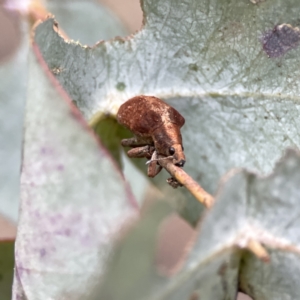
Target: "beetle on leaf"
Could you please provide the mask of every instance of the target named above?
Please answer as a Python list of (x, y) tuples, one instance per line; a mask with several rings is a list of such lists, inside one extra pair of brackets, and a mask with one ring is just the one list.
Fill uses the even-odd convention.
[(158, 98), (151, 96), (140, 95), (130, 99), (121, 105), (117, 114), (117, 119), (120, 124), (127, 128), (135, 134), (134, 138), (124, 139), (121, 142), (122, 146), (133, 148), (127, 152), (129, 157), (144, 157), (149, 159), (148, 174), (149, 177), (155, 177), (161, 171), (162, 167), (160, 166), (157, 168), (158, 161), (165, 158), (157, 158), (162, 155), (167, 159), (172, 159), (173, 164), (182, 168), (185, 163), (185, 158), (180, 129), (184, 124), (185, 120), (178, 111)]

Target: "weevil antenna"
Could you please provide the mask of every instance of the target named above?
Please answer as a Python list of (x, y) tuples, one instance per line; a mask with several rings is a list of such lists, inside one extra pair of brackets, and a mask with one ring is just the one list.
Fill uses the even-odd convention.
[(169, 156), (167, 157), (155, 159), (151, 159), (146, 162), (146, 165), (150, 164), (152, 161), (159, 161), (168, 159), (173, 158), (173, 156)]

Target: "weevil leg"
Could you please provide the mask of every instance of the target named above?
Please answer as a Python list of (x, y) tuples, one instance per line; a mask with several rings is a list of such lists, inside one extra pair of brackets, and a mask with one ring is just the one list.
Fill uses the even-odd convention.
[(158, 152), (154, 151), (151, 158), (151, 162), (149, 163), (147, 173), (148, 177), (152, 177), (152, 178), (156, 176), (162, 169), (163, 168), (159, 165), (157, 168), (157, 162), (156, 160), (158, 156), (157, 157), (157, 153)]
[(144, 158), (150, 159), (152, 156), (155, 150), (156, 149), (152, 146), (149, 145), (145, 146), (133, 148), (127, 152), (127, 155), (131, 158)]
[(155, 162), (151, 162), (148, 167), (148, 171), (147, 173), (148, 177), (150, 177), (154, 178), (162, 169), (163, 168), (159, 165), (156, 169), (157, 164), (156, 163), (154, 166), (152, 171), (152, 167), (150, 171), (150, 168), (152, 163), (155, 164), (153, 163)]
[(170, 177), (172, 178), (168, 178), (166, 181), (169, 185), (175, 189), (179, 187), (182, 187), (183, 185), (177, 181), (174, 177)]
[(136, 136), (131, 138), (125, 139), (122, 140), (121, 143), (123, 147), (138, 147), (142, 146), (153, 145), (153, 139), (150, 137), (142, 137)]

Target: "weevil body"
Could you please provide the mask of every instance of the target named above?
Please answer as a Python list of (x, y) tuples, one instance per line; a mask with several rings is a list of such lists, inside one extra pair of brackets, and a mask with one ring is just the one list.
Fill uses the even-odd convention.
[(117, 119), (120, 124), (126, 127), (135, 134), (135, 137), (121, 141), (123, 146), (133, 147), (128, 152), (129, 157), (141, 157), (152, 158), (148, 168), (148, 176), (153, 177), (162, 169), (156, 170), (156, 159), (159, 154), (167, 157), (171, 156), (175, 165), (183, 167), (185, 162), (185, 157), (182, 144), (182, 137), (179, 129), (184, 125), (185, 120), (178, 111), (158, 98), (150, 96), (145, 96), (141, 95), (130, 99), (121, 105), (117, 114)]

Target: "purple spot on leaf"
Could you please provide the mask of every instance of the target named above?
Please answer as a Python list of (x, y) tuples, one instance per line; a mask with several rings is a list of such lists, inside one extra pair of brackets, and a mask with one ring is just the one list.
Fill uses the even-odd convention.
[(49, 218), (52, 225), (55, 225), (56, 224), (58, 220), (57, 217), (53, 216), (52, 216)]
[(82, 237), (81, 240), (81, 244), (87, 247), (89, 247), (91, 244), (91, 237), (88, 235), (86, 235)]
[(23, 267), (21, 263), (18, 263), (16, 267), (19, 278), (21, 279), (21, 277), (23, 277), (29, 274), (30, 274), (30, 270), (24, 267)]
[(48, 147), (41, 147), (40, 152), (42, 154), (46, 155), (53, 154), (53, 149)]
[(73, 215), (70, 221), (76, 223), (77, 223), (81, 220), (81, 216), (82, 215), (77, 214)]
[(274, 29), (267, 31), (264, 35), (261, 40), (263, 48), (267, 55), (272, 58), (279, 57), (283, 55), (290, 50), (295, 48), (299, 45), (300, 39), (300, 31), (298, 27), (293, 27), (288, 24), (282, 24), (274, 27)]
[(53, 233), (57, 235), (60, 235), (69, 237), (71, 234), (71, 230), (69, 229), (64, 229), (66, 230), (60, 229), (59, 230), (55, 230)]
[(71, 234), (71, 230), (70, 229), (66, 229), (64, 232), (64, 233), (66, 236), (70, 236)]
[(39, 250), (40, 256), (42, 259), (46, 254), (46, 250), (44, 248)]
[(57, 166), (57, 170), (62, 171), (64, 170), (64, 166), (61, 164)]
[(20, 278), (23, 276), (23, 268), (21, 263), (17, 263), (19, 264), (16, 264), (15, 269), (16, 267), (16, 272)]
[(43, 146), (40, 150), (41, 153), (44, 154), (46, 153), (46, 148), (44, 147)]

